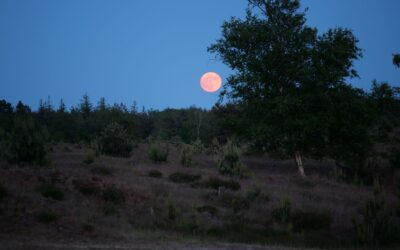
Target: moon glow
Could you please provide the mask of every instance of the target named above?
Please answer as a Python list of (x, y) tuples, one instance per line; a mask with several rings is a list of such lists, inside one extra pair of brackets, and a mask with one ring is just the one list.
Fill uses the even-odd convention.
[(213, 72), (208, 72), (203, 75), (200, 80), (200, 84), (202, 89), (207, 92), (214, 92), (218, 91), (221, 87), (222, 83), (222, 79), (221, 78), (217, 73)]

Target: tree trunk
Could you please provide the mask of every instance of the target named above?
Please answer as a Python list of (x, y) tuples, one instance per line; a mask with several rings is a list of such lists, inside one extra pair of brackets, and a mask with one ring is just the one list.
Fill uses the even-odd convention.
[(304, 170), (303, 162), (302, 161), (302, 157), (300, 153), (301, 152), (296, 151), (295, 154), (295, 158), (296, 162), (299, 172), (302, 177), (306, 177)]

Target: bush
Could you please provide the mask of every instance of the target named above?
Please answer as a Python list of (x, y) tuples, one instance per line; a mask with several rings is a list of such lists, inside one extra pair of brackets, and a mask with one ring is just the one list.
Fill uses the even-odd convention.
[(39, 192), (43, 197), (50, 198), (54, 200), (60, 201), (64, 200), (64, 192), (62, 189), (52, 185), (48, 184), (42, 184), (36, 188), (37, 192)]
[(43, 210), (40, 210), (35, 213), (35, 217), (38, 222), (45, 223), (50, 223), (58, 220), (61, 216), (57, 213), (51, 210), (45, 209), (41, 209)]
[(110, 167), (102, 166), (97, 166), (90, 169), (92, 170), (90, 170), (92, 173), (101, 175), (110, 176), (112, 175), (112, 169)]
[(99, 142), (100, 143), (99, 147), (101, 147), (103, 153), (107, 155), (114, 156), (129, 157), (132, 147), (129, 137), (126, 131), (122, 126), (117, 123), (113, 122), (106, 127), (103, 132)]
[(222, 148), (218, 156), (217, 157), (217, 165), (218, 171), (222, 174), (233, 175), (238, 176), (242, 178), (248, 177), (249, 173), (247, 168), (240, 162), (240, 157), (241, 153), (239, 148), (230, 140), (228, 140), (227, 144), (223, 147)]
[(157, 163), (161, 162), (165, 162), (167, 161), (169, 152), (169, 148), (167, 144), (163, 142), (158, 141), (150, 144), (148, 152), (149, 157), (152, 161)]
[(5, 151), (4, 156), (7, 161), (13, 163), (23, 163), (23, 162), (36, 164), (40, 165), (44, 165), (48, 163), (47, 154), (49, 150), (48, 145), (48, 136), (47, 132), (43, 129), (36, 126), (34, 121), (32, 118), (24, 117), (19, 117), (15, 119), (13, 129), (5, 143)]
[(236, 182), (238, 181), (230, 180), (223, 180), (218, 178), (212, 177), (207, 180), (199, 184), (201, 187), (214, 189), (218, 190), (220, 187), (236, 191), (240, 189), (240, 183)]
[(102, 196), (104, 201), (118, 205), (123, 204), (125, 201), (125, 196), (123, 192), (115, 187), (109, 187), (104, 190), (103, 189)]
[(177, 183), (188, 183), (197, 181), (201, 179), (201, 175), (195, 174), (189, 174), (178, 172), (172, 173), (169, 177), (170, 180)]
[(85, 155), (83, 161), (83, 163), (88, 164), (88, 165), (94, 162), (95, 160), (95, 156), (93, 152), (92, 151), (88, 151)]
[(93, 224), (86, 222), (84, 223), (82, 223), (82, 230), (86, 232), (90, 232), (94, 231), (94, 227), (95, 228)]
[(160, 171), (156, 170), (151, 170), (148, 172), (148, 176), (155, 178), (162, 178), (163, 175)]
[(257, 201), (264, 201), (268, 202), (270, 199), (268, 195), (263, 193), (261, 189), (256, 187), (253, 187), (253, 188), (248, 191), (247, 190), (246, 197), (247, 199), (252, 202)]
[(399, 231), (398, 227), (394, 223), (395, 220), (392, 211), (386, 205), (384, 201), (379, 198), (376, 193), (373, 199), (368, 199), (364, 206), (360, 209), (358, 214), (353, 218), (353, 226), (355, 234), (355, 240), (359, 245), (368, 246), (373, 246), (390, 245), (399, 242)]
[(7, 197), (8, 197), (8, 192), (6, 188), (1, 184), (0, 185), (0, 201), (1, 201)]
[(183, 145), (181, 150), (180, 157), (180, 161), (181, 165), (187, 167), (191, 167), (193, 164), (193, 160), (194, 150), (192, 146), (188, 145)]
[(297, 211), (293, 213), (292, 223), (294, 232), (298, 232), (316, 230), (320, 230), (329, 229), (331, 224), (332, 224), (332, 217), (330, 213), (328, 212), (322, 212), (310, 211), (306, 212), (302, 211)]

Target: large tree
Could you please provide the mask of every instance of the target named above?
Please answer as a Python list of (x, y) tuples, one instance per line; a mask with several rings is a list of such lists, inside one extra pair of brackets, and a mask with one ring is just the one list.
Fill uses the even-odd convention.
[[(342, 28), (331, 29), (320, 35), (316, 29), (306, 25), (305, 11), (300, 11), (300, 0), (249, 0), (249, 6), (245, 20), (233, 18), (223, 24), (222, 38), (208, 48), (210, 52), (217, 54), (235, 72), (227, 79), (222, 95), (227, 97), (230, 102), (242, 106), (244, 124), (248, 136), (265, 150), (285, 156), (294, 156), (301, 175), (305, 176), (302, 161), (303, 156), (318, 158), (329, 156), (342, 160), (364, 157), (368, 149), (367, 145), (369, 120), (365, 95), (361, 90), (355, 89), (345, 82), (347, 78), (359, 76), (353, 66), (354, 61), (362, 56), (357, 45), (358, 41), (350, 30)], [(341, 151), (342, 146), (350, 152)], [(352, 151), (358, 157), (353, 157)]]

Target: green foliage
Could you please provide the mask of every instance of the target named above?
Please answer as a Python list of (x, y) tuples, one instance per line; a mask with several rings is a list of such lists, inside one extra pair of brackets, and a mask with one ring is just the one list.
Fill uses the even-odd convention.
[(160, 171), (156, 170), (151, 170), (148, 172), (148, 176), (155, 178), (162, 178), (163, 176), (163, 175)]
[(9, 193), (8, 195), (8, 191), (4, 185), (0, 183), (0, 201), (1, 201), (8, 197)]
[(191, 145), (183, 145), (181, 150), (180, 157), (180, 164), (185, 167), (190, 167), (193, 165), (193, 161), (194, 149)]
[(95, 154), (90, 150), (86, 152), (84, 156), (83, 163), (88, 165), (92, 164), (95, 160)]
[(108, 202), (116, 205), (120, 205), (124, 203), (125, 201), (125, 196), (123, 192), (119, 189), (113, 186), (105, 188), (102, 192), (102, 197), (105, 202)]
[(245, 197), (240, 195), (234, 194), (230, 194), (226, 193), (228, 194), (223, 194), (220, 199), (221, 201), (224, 205), (225, 206), (231, 209), (235, 214), (238, 213), (242, 212), (249, 209), (251, 204), (251, 201)]
[(44, 165), (49, 162), (47, 157), (48, 149), (48, 144), (47, 140), (48, 136), (45, 130), (37, 126), (32, 118), (23, 116), (24, 117), (18, 117), (15, 119), (13, 129), (6, 141), (6, 148), (5, 157), (9, 162), (16, 163), (22, 163), (24, 162), (42, 165)]
[(43, 197), (50, 198), (54, 200), (60, 201), (64, 200), (64, 190), (56, 186), (48, 184), (42, 184), (36, 187), (36, 191), (40, 193)]
[(353, 226), (355, 234), (355, 240), (359, 245), (368, 246), (374, 246), (391, 245), (399, 242), (399, 229), (395, 222), (391, 209), (387, 206), (385, 202), (375, 194), (373, 198), (367, 200), (364, 206), (360, 209), (358, 214), (353, 218)]
[(169, 177), (170, 180), (177, 183), (188, 183), (197, 181), (201, 179), (201, 175), (197, 174), (188, 174), (180, 172), (174, 172), (176, 173), (172, 173)]
[(241, 153), (240, 150), (236, 144), (234, 144), (232, 140), (229, 140), (225, 146), (222, 149), (217, 157), (217, 165), (218, 171), (222, 174), (233, 175), (241, 177), (241, 178), (248, 177), (249, 173), (248, 169), (241, 163), (240, 158)]
[(34, 214), (37, 221), (42, 223), (46, 223), (46, 224), (57, 221), (59, 218), (60, 220), (61, 215), (51, 210), (47, 209), (41, 209)]
[(104, 154), (114, 156), (130, 157), (129, 156), (132, 149), (132, 145), (126, 130), (122, 126), (117, 123), (113, 122), (107, 126), (104, 130), (100, 139), (100, 144)]
[(169, 153), (169, 147), (167, 143), (159, 141), (154, 141), (156, 142), (152, 142), (149, 146), (148, 153), (149, 158), (154, 162), (158, 163), (163, 162), (167, 162)]
[(354, 61), (362, 56), (357, 39), (349, 29), (340, 28), (330, 29), (319, 35), (317, 28), (307, 26), (306, 12), (301, 9), (299, 0), (279, 1), (270, 1), (252, 0), (245, 19), (233, 18), (223, 24), (222, 37), (208, 48), (210, 52), (218, 54), (224, 63), (233, 70), (233, 74), (228, 78), (221, 96), (238, 106), (239, 114), (234, 120), (241, 133), (252, 141), (261, 150), (281, 156), (293, 156), (297, 152), (306, 157), (321, 158), (327, 155), (335, 159), (358, 160), (364, 157), (371, 149), (369, 132), (375, 121), (371, 116), (372, 109), (368, 104), (368, 97), (363, 91), (345, 83), (348, 78), (357, 77), (357, 72), (354, 68)]
[(252, 188), (246, 192), (246, 198), (251, 202), (258, 201), (267, 202), (271, 199), (270, 198), (267, 194), (263, 193), (261, 189), (257, 187), (254, 187)]
[(198, 186), (206, 188), (216, 189), (217, 190), (220, 188), (224, 188), (229, 189), (235, 191), (239, 190), (240, 188), (241, 187), (239, 182), (232, 180), (224, 180), (216, 177), (212, 177), (196, 185)]

